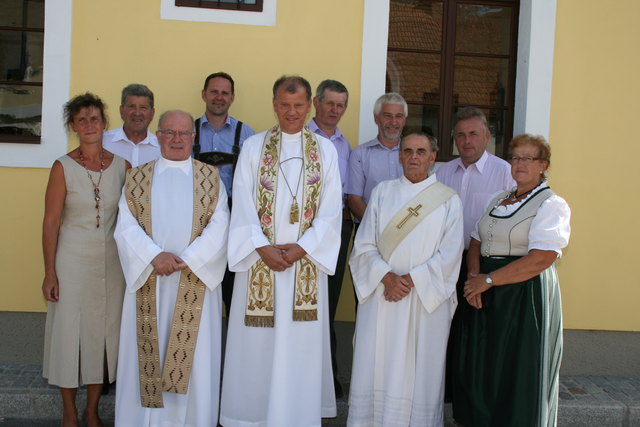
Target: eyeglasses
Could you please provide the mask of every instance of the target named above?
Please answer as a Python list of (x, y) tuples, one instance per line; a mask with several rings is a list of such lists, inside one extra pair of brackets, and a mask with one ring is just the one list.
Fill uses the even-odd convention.
[(192, 131), (176, 131), (171, 129), (167, 129), (165, 130), (159, 130), (159, 132), (163, 135), (172, 139), (177, 135), (181, 139), (185, 140), (194, 135), (196, 133)]
[(508, 160), (511, 164), (515, 164), (519, 162), (526, 164), (530, 164), (533, 161), (541, 160), (540, 159), (536, 157), (527, 156), (523, 157), (513, 156), (508, 158)]

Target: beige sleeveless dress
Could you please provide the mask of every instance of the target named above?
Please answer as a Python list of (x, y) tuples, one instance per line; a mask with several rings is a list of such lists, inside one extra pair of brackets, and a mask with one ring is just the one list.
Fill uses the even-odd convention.
[[(115, 381), (121, 311), (125, 284), (113, 235), (118, 211), (118, 203), (125, 177), (125, 160), (117, 156), (103, 174), (100, 186), (100, 228), (96, 227), (96, 211), (93, 186), (84, 167), (66, 155), (58, 159), (64, 168), (66, 194), (58, 240), (55, 264), (59, 285), (59, 302), (49, 302), (46, 323), (43, 375), (51, 384), (67, 388), (74, 388), (84, 384), (98, 384), (103, 382), (104, 365), (103, 360), (106, 353), (110, 383)], [(94, 182), (98, 182), (99, 172), (91, 172)]]

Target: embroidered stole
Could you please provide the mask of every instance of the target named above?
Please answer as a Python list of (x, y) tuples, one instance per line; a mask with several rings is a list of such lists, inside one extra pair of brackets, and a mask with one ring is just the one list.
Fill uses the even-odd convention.
[(383, 259), (388, 262), (392, 254), (396, 248), (422, 220), (456, 194), (455, 190), (437, 181), (427, 187), (419, 193), (401, 208), (393, 217), (386, 226), (378, 240), (378, 249)]
[[(262, 148), (257, 179), (256, 202), (257, 212), (263, 232), (271, 244), (275, 244), (275, 212), (281, 138), (281, 130), (278, 125), (266, 132)], [(245, 314), (245, 325), (253, 327), (274, 327), (275, 320), (274, 313), (275, 274), (261, 258), (249, 269), (247, 293), (247, 304)], [(319, 145), (314, 133), (305, 126), (302, 130), (303, 150), (303, 176), (302, 212), (298, 237), (302, 236), (312, 224), (317, 211), (322, 189), (322, 169)], [(293, 304), (293, 321), (310, 321), (317, 320), (317, 291), (318, 269), (306, 255), (295, 263), (295, 288)]]
[[(158, 335), (156, 293), (156, 275), (153, 271), (146, 282), (136, 293), (136, 320), (141, 400), (142, 407), (163, 408), (162, 391), (185, 394), (188, 388), (206, 287), (189, 267), (181, 272), (179, 286), (168, 345), (162, 371), (160, 370)], [(190, 242), (200, 235), (208, 223), (217, 205), (219, 188), (219, 176), (218, 169), (193, 159), (193, 174), (194, 186), (192, 230)], [(125, 187), (125, 197), (131, 212), (147, 235), (152, 236), (151, 201), (151, 187), (156, 161), (128, 170)]]

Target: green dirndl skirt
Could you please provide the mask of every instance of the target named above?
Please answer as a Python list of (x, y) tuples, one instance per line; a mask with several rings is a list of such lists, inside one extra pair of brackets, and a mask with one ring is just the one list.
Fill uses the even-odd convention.
[[(456, 421), (466, 427), (527, 426), (556, 426), (560, 362), (562, 354), (562, 330), (561, 299), (555, 266), (553, 265), (539, 275), (523, 282), (491, 288), (483, 294), (483, 308), (478, 310), (470, 306), (465, 299), (459, 300), (458, 312), (452, 328), (452, 393), (453, 413)], [(487, 258), (481, 257), (481, 273), (489, 273), (519, 258), (515, 257)]]

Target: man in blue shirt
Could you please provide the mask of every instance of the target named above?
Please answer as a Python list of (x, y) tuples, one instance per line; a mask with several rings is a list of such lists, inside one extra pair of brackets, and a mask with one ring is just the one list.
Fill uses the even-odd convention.
[[(251, 127), (230, 116), (228, 111), (234, 100), (234, 80), (230, 75), (224, 72), (216, 72), (208, 76), (205, 80), (201, 95), (206, 107), (205, 113), (196, 122), (196, 139), (194, 143), (193, 153), (196, 158), (219, 167), (220, 177), (226, 188), (230, 208), (232, 201), (232, 184), (235, 165), (244, 140), (255, 133)], [(231, 303), (233, 288), (234, 274), (227, 269), (222, 284), (222, 296), (228, 313)]]

